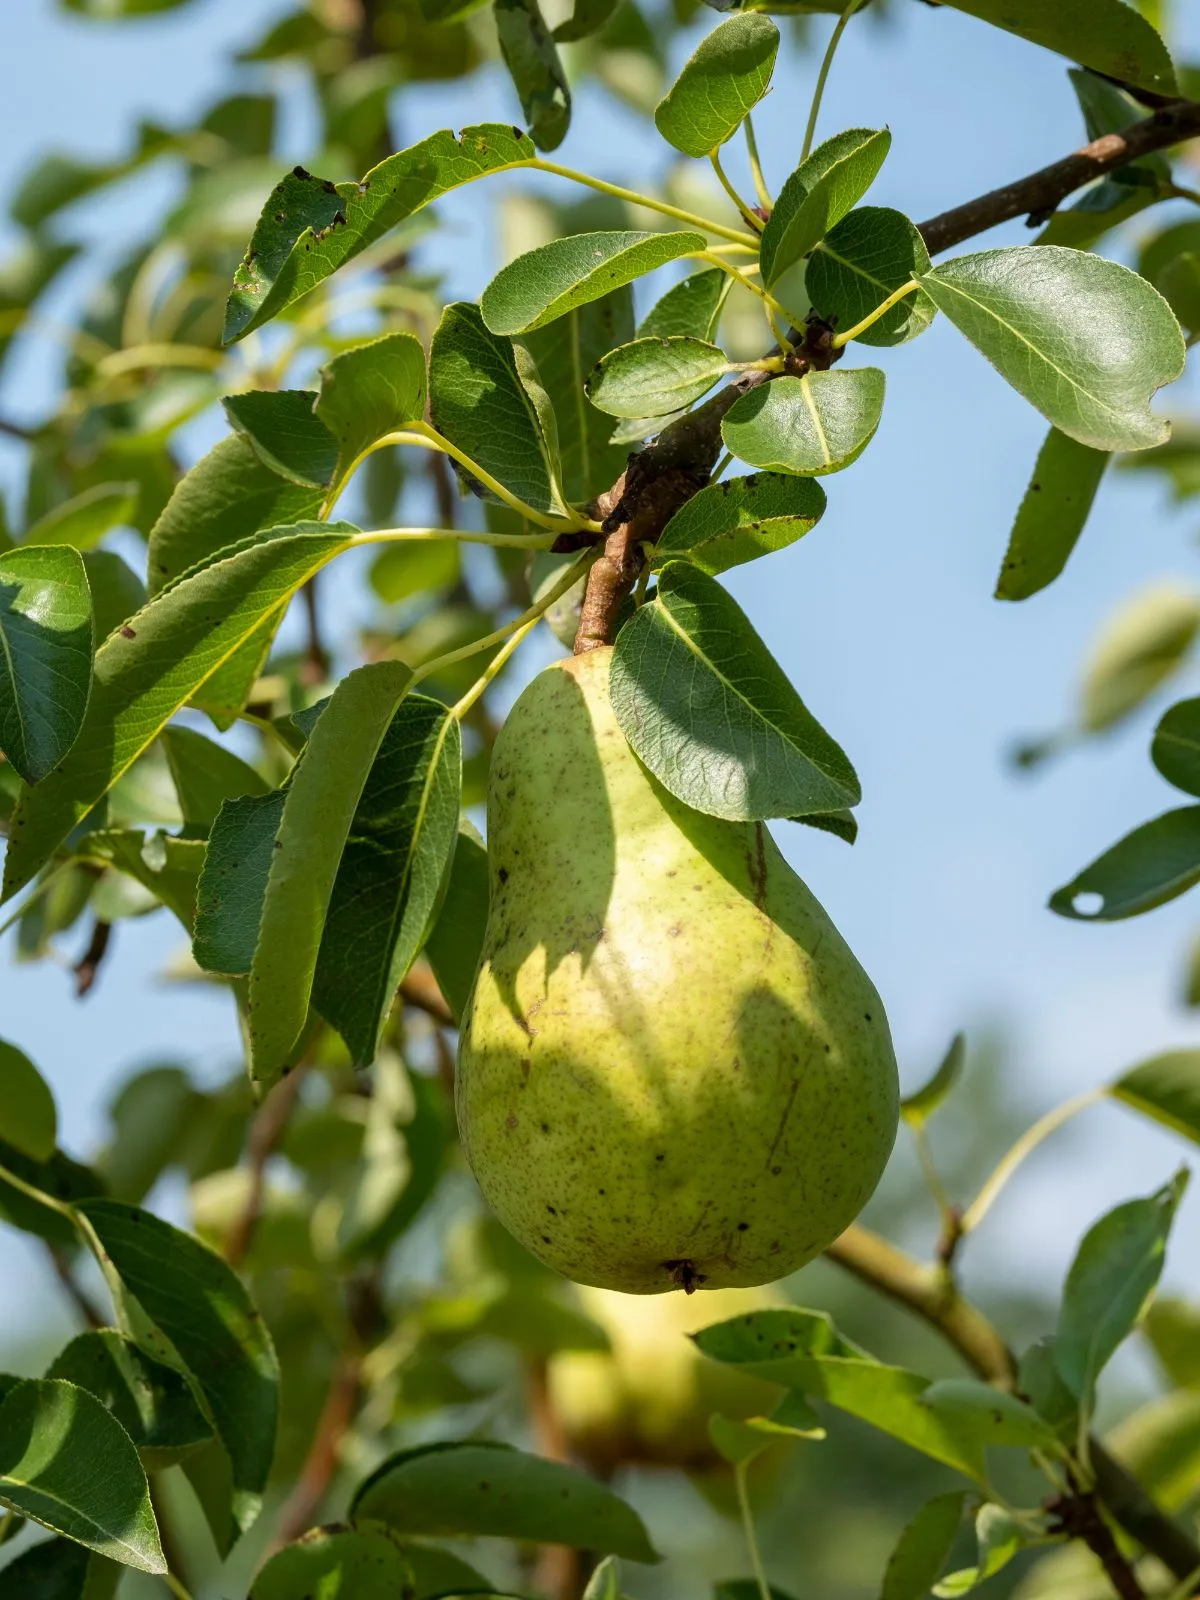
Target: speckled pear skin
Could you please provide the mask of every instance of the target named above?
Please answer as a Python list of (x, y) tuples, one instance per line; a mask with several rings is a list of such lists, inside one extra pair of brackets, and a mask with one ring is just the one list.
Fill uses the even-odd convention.
[(506, 1227), (538, 1258), (577, 1282), (633, 1293), (759, 1285), (779, 1279), (818, 1254), (853, 1220), (875, 1188), (892, 1149), (898, 1118), (897, 1068), (880, 996), (825, 913), (779, 853), (764, 825), (705, 817), (676, 801), (633, 756), (611, 708), (608, 686), (611, 650), (600, 649), (550, 665), (521, 693), (493, 750), (488, 802), (491, 907), (479, 971), (461, 1034), (456, 1095), (461, 1142), (485, 1197)]

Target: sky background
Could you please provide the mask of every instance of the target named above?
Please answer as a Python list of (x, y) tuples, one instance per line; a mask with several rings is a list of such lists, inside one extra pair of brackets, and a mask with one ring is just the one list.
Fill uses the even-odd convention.
[[(880, 433), (855, 468), (825, 482), (830, 507), (818, 529), (788, 551), (729, 575), (728, 584), (816, 714), (852, 757), (863, 783), (859, 841), (853, 849), (810, 829), (778, 825), (780, 844), (845, 934), (885, 998), (906, 1087), (928, 1075), (955, 1030), (1006, 1032), (1009, 1093), (1033, 1115), (1160, 1049), (1200, 1044), (1200, 1017), (1178, 1003), (1187, 945), (1200, 920), (1194, 895), (1126, 924), (1087, 926), (1055, 918), (1044, 906), (1049, 893), (1129, 828), (1179, 801), (1148, 763), (1149, 733), (1166, 696), (1111, 738), (1078, 749), (1031, 777), (1016, 774), (1005, 756), (1014, 740), (1068, 719), (1084, 648), (1117, 601), (1149, 583), (1200, 585), (1196, 510), (1173, 510), (1157, 481), (1113, 473), (1063, 579), (1019, 607), (992, 600), (996, 571), (1045, 426), (944, 320), (911, 346), (862, 354), (888, 371), (888, 400)], [(899, 0), (887, 25), (863, 17), (849, 27), (826, 95), (819, 136), (887, 121), (894, 140), (870, 199), (920, 219), (1048, 162), (1082, 141), (1064, 62), (952, 11)], [(176, 123), (257, 74), (230, 70), (227, 57), (290, 7), (281, 0), (198, 0), (181, 15), (106, 26), (61, 14), (48, 0), (5, 0), (0, 195), (50, 146), (96, 159), (121, 155), (138, 114)], [(231, 1007), (222, 995), (168, 987), (157, 974), (179, 942), (177, 925), (165, 914), (121, 925), (95, 992), (76, 1004), (69, 973), (50, 964), (16, 966), (11, 934), (0, 945), (0, 1032), (37, 1060), (58, 1094), (64, 1146), (82, 1156), (103, 1136), (107, 1101), (133, 1068), (178, 1059), (209, 1079), (226, 1071), (238, 1052)], [(1165, 1181), (1188, 1147), (1108, 1106), (1092, 1112), (1031, 1163), (964, 1257), (968, 1286), (993, 1277), (1050, 1286), (1062, 1276), (1080, 1232), (1105, 1208)], [(600, 89), (583, 88), (569, 139), (555, 158), (617, 181), (648, 183), (668, 167), (669, 151)], [(476, 296), (499, 264), (489, 223), (504, 187), (534, 189), (537, 180), (518, 174), (459, 193), (438, 208), (447, 225), (422, 258), (445, 275), (445, 296)], [(392, 125), (399, 146), (444, 125), (518, 116), (508, 79), (495, 67), (465, 88), (401, 90)], [(769, 180), (777, 188), (797, 159), (816, 57), (788, 49), (756, 122)], [(67, 228), (115, 253), (154, 215), (176, 180), (165, 167), (137, 177), (111, 200), (67, 213)], [(0, 1317), (0, 1348), (59, 1304), (36, 1253), (20, 1236), (0, 1232), (0, 1281), (18, 1286)], [(5, 386), (5, 414), (32, 421), (53, 391), (55, 368), (43, 343), (21, 350)], [(1200, 1274), (1200, 1196), (1182, 1210), (1166, 1277), (1183, 1289)], [(280, 170), (308, 157), (309, 110), (293, 84), (279, 142)], [(0, 449), (0, 482), (19, 499), (18, 455)], [(1176, 416), (1198, 397), (1186, 381), (1159, 401)], [(1189, 10), (1183, 51), (1200, 56), (1200, 15)], [(967, 248), (1028, 241), (1018, 223)], [(75, 271), (47, 310), (78, 296), (87, 280)], [(534, 648), (518, 659), (518, 674), (539, 664)], [(823, 44), (831, 19), (818, 18), (811, 35)]]

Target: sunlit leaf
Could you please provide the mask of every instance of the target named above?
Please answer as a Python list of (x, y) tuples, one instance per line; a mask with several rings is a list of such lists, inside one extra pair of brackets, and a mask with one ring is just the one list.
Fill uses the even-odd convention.
[(771, 471), (804, 475), (821, 475), (841, 470), (858, 458), (876, 433), (882, 413), (885, 384), (884, 372), (873, 368), (813, 371), (800, 378), (784, 376), (745, 392), (730, 408), (722, 423), (722, 438), (733, 454), (750, 465)]
[(827, 499), (821, 486), (810, 479), (765, 473), (724, 479), (700, 490), (675, 513), (663, 531), (652, 560), (656, 568), (675, 558), (683, 558), (712, 576), (735, 566), (786, 547), (807, 533), (823, 515)]
[(39, 784), (63, 759), (75, 741), (83, 721), (91, 687), (92, 605), (85, 567), (78, 552), (62, 545), (0, 552), (0, 749), (28, 785)]
[(1153, 1056), (1131, 1068), (1110, 1086), (1109, 1093), (1141, 1113), (1200, 1144), (1200, 1052), (1192, 1050), (1174, 1050)]
[(252, 391), (226, 397), (222, 403), (230, 422), (247, 440), (265, 467), (303, 488), (327, 488), (333, 480), (339, 457), (338, 441), (313, 409), (319, 395), (309, 390)]
[(702, 396), (730, 370), (729, 360), (719, 347), (685, 335), (637, 340), (611, 351), (591, 370), (585, 390), (591, 404), (612, 417), (661, 417), (690, 405)]
[(926, 1502), (906, 1526), (888, 1561), (879, 1600), (925, 1600), (941, 1572), (960, 1527), (967, 1499), (967, 1491), (951, 1491)]
[(901, 1101), (901, 1116), (911, 1125), (920, 1126), (941, 1106), (961, 1078), (966, 1058), (966, 1042), (964, 1034), (960, 1032), (954, 1036), (934, 1075), (919, 1089)]
[(715, 335), (721, 312), (733, 281), (730, 275), (716, 268), (710, 268), (686, 278), (665, 292), (650, 309), (637, 328), (638, 339), (685, 336), (710, 342)]
[(743, 12), (723, 22), (703, 39), (655, 111), (655, 123), (662, 137), (689, 157), (704, 157), (727, 141), (767, 90), (774, 67), (779, 41), (779, 30), (770, 19), (755, 12)]
[(314, 407), (315, 415), (337, 441), (336, 479), (342, 482), (361, 454), (386, 435), (400, 429), (404, 423), (424, 420), (426, 391), (426, 360), (421, 342), (411, 333), (396, 332), (344, 352), (322, 369), (322, 385)]
[(703, 235), (687, 231), (644, 232), (626, 230), (576, 234), (550, 242), (520, 256), (500, 270), (484, 291), (479, 304), (485, 325), (495, 334), (508, 335), (530, 332), (549, 323), (574, 308), (593, 301), (671, 261), (706, 248)]
[(1145, 913), (1189, 890), (1200, 878), (1200, 805), (1176, 809), (1136, 828), (1052, 894), (1048, 906), (1058, 914), (1078, 921), (1114, 921)]
[(794, 171), (783, 186), (762, 235), (760, 258), (764, 285), (770, 286), (808, 253), (855, 206), (874, 181), (890, 148), (891, 134), (885, 130), (850, 129), (820, 144)]
[(1108, 452), (1093, 449), (1052, 427), (1041, 447), (1031, 480), (1017, 514), (999, 574), (995, 595), (997, 599), (1019, 601), (1039, 592), (1060, 575), (1084, 527), (1110, 457)]
[[(842, 330), (851, 328), (871, 314), (890, 294), (931, 267), (928, 251), (914, 224), (899, 211), (876, 207), (858, 207), (836, 224), (812, 251), (805, 271), (806, 290), (816, 312)], [(858, 342), (873, 346), (895, 346), (916, 337), (930, 325), (936, 311), (922, 291), (909, 295), (856, 337)]]

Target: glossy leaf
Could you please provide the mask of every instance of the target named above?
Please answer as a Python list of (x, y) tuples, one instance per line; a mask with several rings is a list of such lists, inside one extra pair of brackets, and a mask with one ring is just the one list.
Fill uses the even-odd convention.
[(65, 1347), (47, 1370), (47, 1378), (66, 1380), (94, 1396), (114, 1416), (131, 1439), (147, 1469), (156, 1472), (174, 1464), (212, 1440), (212, 1428), (198, 1406), (184, 1377), (172, 1368), (152, 1359), (116, 1329), (104, 1328), (80, 1334)]
[(489, 906), (490, 887), (486, 849), (473, 831), (463, 824), (458, 833), (446, 893), (426, 944), (426, 956), (457, 1024), (466, 1010), (482, 948)]
[(761, 237), (760, 256), (764, 285), (769, 287), (796, 264), (848, 214), (871, 186), (890, 148), (891, 134), (885, 130), (850, 129), (820, 144), (785, 182)]
[(979, 1380), (964, 1378), (937, 1381), (921, 1395), (921, 1403), (943, 1417), (952, 1418), (974, 1433), (985, 1447), (1002, 1446), (1039, 1450), (1053, 1455), (1062, 1454), (1062, 1447), (1055, 1429), (1031, 1407), (1016, 1397)]
[(333, 480), (338, 461), (338, 441), (313, 409), (319, 395), (308, 390), (252, 391), (224, 398), (223, 405), (232, 426), (244, 435), (265, 467), (301, 487), (327, 488)]
[(735, 601), (712, 578), (680, 561), (661, 569), (656, 600), (642, 607), (618, 635), (610, 671), (613, 708), (632, 749), (664, 786), (682, 802), (710, 815), (742, 819), (790, 817), (855, 805), (861, 797), (857, 778), (844, 753), (814, 719)]
[(1115, 921), (1145, 913), (1189, 890), (1200, 878), (1200, 805), (1176, 809), (1136, 828), (1052, 894), (1048, 906), (1058, 914), (1071, 919), (1089, 921)]
[(964, 1034), (959, 1032), (954, 1037), (935, 1073), (923, 1086), (901, 1102), (901, 1116), (912, 1126), (921, 1126), (941, 1106), (960, 1080), (966, 1061), (966, 1042)]
[(1169, 425), (1148, 410), (1151, 396), (1182, 373), (1185, 352), (1179, 326), (1163, 298), (1139, 274), (1089, 252), (1046, 246), (1000, 249), (954, 258), (920, 277), (925, 292), (1019, 393), (1070, 438), (1101, 451), (1140, 450), (1165, 442)]
[[(923, 239), (913, 223), (899, 211), (875, 207), (859, 207), (836, 224), (810, 254), (805, 275), (806, 291), (818, 315), (845, 331), (870, 315), (890, 294), (932, 266)], [(876, 322), (856, 336), (858, 342), (872, 346), (895, 346), (918, 336), (931, 324), (936, 310), (922, 291), (904, 298)]]
[(820, 485), (809, 479), (772, 474), (755, 474), (711, 483), (689, 499), (669, 521), (653, 554), (655, 568), (680, 557), (712, 576), (792, 544), (810, 530), (825, 512), (826, 496)]
[(574, 308), (593, 301), (682, 256), (704, 249), (706, 241), (701, 234), (683, 231), (647, 232), (625, 230), (577, 234), (550, 242), (520, 256), (499, 271), (484, 291), (479, 304), (484, 322), (494, 334), (509, 335), (527, 333), (548, 324)]
[(129, 524), (136, 502), (138, 486), (134, 483), (98, 483), (54, 507), (27, 529), (21, 541), (23, 547), (46, 545), (66, 545), (82, 551), (91, 549), (112, 529)]
[(348, 546), (356, 530), (344, 523), (274, 529), (223, 559), (183, 579), (158, 596), (100, 647), (95, 659), (93, 688), (83, 727), (68, 756), (41, 785), (20, 795), (14, 815), (15, 834), (5, 861), (4, 898), (11, 896), (33, 876), (63, 839), (159, 734), (164, 726), (264, 621), (278, 612), (309, 577)]
[(1061, 574), (1086, 522), (1110, 456), (1051, 428), (1039, 452), (1033, 475), (1019, 509), (1000, 570), (995, 595), (997, 599), (1019, 601), (1043, 590)]
[(63, 546), (0, 551), (0, 750), (28, 784), (38, 784), (62, 761), (79, 733), (88, 701), (91, 681), (92, 606), (85, 568), (78, 552)]
[(232, 751), (183, 725), (171, 725), (163, 731), (162, 740), (185, 824), (207, 832), (214, 822), (224, 802), (235, 797), (264, 795), (269, 788), (264, 778)]
[(1110, 1086), (1110, 1094), (1144, 1115), (1172, 1129), (1200, 1145), (1200, 1052), (1192, 1050), (1175, 1050), (1156, 1055), (1140, 1063), (1125, 1073)]
[(1066, 1279), (1054, 1347), (1057, 1369), (1070, 1390), (1088, 1407), (1100, 1373), (1140, 1319), (1161, 1275), (1168, 1235), (1187, 1182), (1187, 1171), (1183, 1168), (1173, 1181), (1151, 1196), (1118, 1206), (1095, 1224), (1084, 1237)]
[(967, 1499), (967, 1491), (951, 1491), (926, 1502), (906, 1526), (888, 1561), (879, 1600), (925, 1600), (941, 1572), (960, 1527)]
[(421, 342), (412, 333), (396, 332), (344, 352), (321, 370), (321, 388), (314, 407), (315, 415), (337, 442), (338, 452), (334, 478), (341, 483), (361, 454), (389, 433), (398, 431), (405, 423), (424, 420), (426, 392), (426, 360)]
[(493, 12), (502, 56), (519, 95), (532, 139), (540, 150), (550, 151), (558, 147), (565, 136), (570, 122), (571, 98), (568, 82), (551, 32), (536, 0), (493, 0)]
[(250, 1591), (250, 1600), (316, 1600), (326, 1596), (354, 1600), (392, 1600), (408, 1591), (410, 1569), (401, 1546), (386, 1535), (376, 1531), (333, 1528), (317, 1528), (275, 1553), (258, 1572)]
[(1200, 597), (1169, 586), (1153, 586), (1125, 601), (1105, 625), (1090, 651), (1082, 691), (1081, 721), (1087, 732), (1099, 732), (1114, 725), (1136, 708), (1178, 670), (1200, 631)]
[(704, 157), (727, 142), (768, 89), (779, 45), (779, 30), (769, 18), (753, 12), (743, 12), (723, 22), (703, 39), (654, 113), (655, 124), (664, 139), (687, 156)]
[[(952, 7), (1026, 39), (1101, 73), (1157, 92), (1172, 94), (1177, 87), (1173, 68), (1164, 44), (1150, 24), (1123, 0), (1057, 0), (1049, 7), (1040, 0), (945, 0)], [(986, 51), (986, 37), (980, 41)]]
[(420, 1533), (423, 1537), (494, 1536), (533, 1542), (565, 1545), (648, 1563), (659, 1559), (637, 1514), (607, 1488), (572, 1467), (486, 1441), (429, 1445), (401, 1452), (385, 1461), (357, 1490), (350, 1513), (354, 1522), (380, 1522), (399, 1533)]
[(166, 1571), (145, 1473), (128, 1434), (96, 1398), (74, 1385), (56, 1378), (20, 1382), (0, 1404), (0, 1504), (121, 1564), (157, 1575)]
[(876, 432), (882, 413), (886, 378), (878, 368), (810, 372), (802, 378), (782, 377), (746, 392), (731, 406), (722, 423), (722, 436), (728, 449), (740, 459), (765, 470), (806, 476), (821, 475), (841, 470), (858, 458)]
[(637, 340), (611, 351), (591, 370), (585, 390), (591, 404), (610, 416), (636, 418), (661, 417), (686, 407), (703, 395), (731, 369), (727, 356), (719, 347), (685, 335)]
[(1194, 796), (1200, 796), (1200, 697), (1177, 702), (1163, 715), (1155, 731), (1151, 749), (1152, 761), (1162, 776), (1178, 788)]
[(717, 268), (709, 268), (688, 277), (665, 292), (651, 308), (637, 327), (638, 339), (683, 336), (711, 342), (715, 336), (721, 313), (733, 281), (730, 275)]
[(145, 1211), (113, 1201), (94, 1200), (80, 1206), (103, 1250), (105, 1275), (117, 1281), (120, 1296), (132, 1298), (154, 1331), (148, 1333), (141, 1317), (127, 1331), (152, 1360), (166, 1360), (184, 1373), (227, 1455), (232, 1474), (232, 1514), (234, 1526), (244, 1532), (257, 1517), (275, 1445), (279, 1366), (269, 1334), (239, 1278), (223, 1259), (191, 1236)]
[(53, 1093), (33, 1062), (13, 1044), (0, 1040), (0, 1139), (36, 1162), (48, 1161), (55, 1151), (57, 1140), (57, 1115)]

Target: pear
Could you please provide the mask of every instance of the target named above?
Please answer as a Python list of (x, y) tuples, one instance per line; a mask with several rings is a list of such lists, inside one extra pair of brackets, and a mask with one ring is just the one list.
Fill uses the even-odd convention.
[(897, 1069), (883, 1006), (873, 986), (817, 901), (782, 858), (763, 824), (725, 821), (695, 812), (668, 793), (631, 752), (608, 696), (611, 649), (601, 648), (545, 668), (520, 695), (493, 749), (488, 796), (490, 911), (473, 992), (461, 1030), (456, 1096), (462, 1146), (487, 1201), (504, 1225), (539, 1259), (577, 1282), (633, 1293), (758, 1285), (777, 1280), (817, 1255), (852, 1221), (874, 1190), (892, 1149), (898, 1117)]

